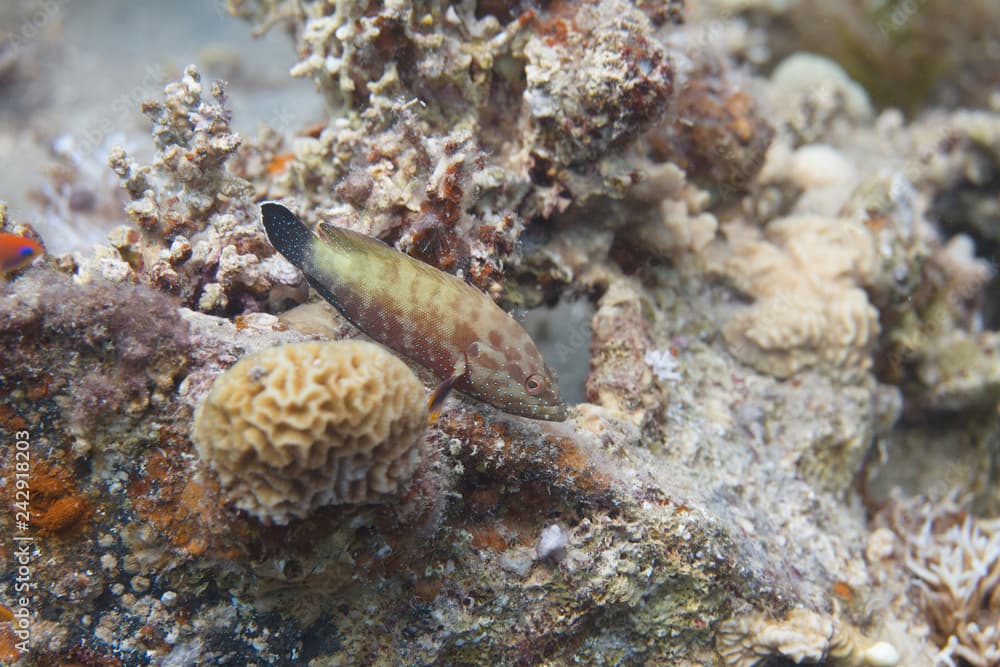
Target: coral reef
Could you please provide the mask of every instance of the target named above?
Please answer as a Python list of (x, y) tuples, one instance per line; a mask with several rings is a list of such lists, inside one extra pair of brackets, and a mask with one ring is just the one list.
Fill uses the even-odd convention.
[[(507, 293), (502, 282), (526, 224), (598, 197), (621, 198), (633, 184), (642, 160), (629, 152), (640, 132), (656, 123), (674, 88), (671, 67), (653, 31), (673, 13), (650, 19), (639, 6), (617, 0), (605, 0), (590, 6), (567, 5), (557, 11), (499, 4), (478, 10), (446, 3), (379, 5), (369, 12), (350, 4), (307, 3), (297, 30), (301, 59), (291, 74), (312, 77), (325, 94), (334, 117), (312, 135), (295, 139), (292, 158), (269, 186), (269, 199), (294, 195), (309, 223), (323, 217), (392, 242), (400, 249), (442, 269), (466, 277), (496, 298), (503, 295), (515, 303), (525, 297)], [(287, 16), (278, 3), (262, 2), (233, 6), (242, 15)], [(583, 60), (590, 65), (582, 69), (564, 65)]]
[(818, 367), (850, 375), (866, 371), (870, 366), (870, 356), (879, 332), (878, 314), (861, 287), (872, 282), (878, 265), (875, 242), (865, 227), (847, 220), (828, 219), (812, 216), (792, 216), (772, 221), (766, 228), (766, 240), (758, 237), (756, 230), (735, 226), (725, 228), (728, 250), (716, 271), (730, 279), (740, 291), (755, 298), (753, 305), (733, 315), (725, 325), (724, 333), (733, 353), (748, 364), (779, 377), (786, 377), (806, 369)]
[(192, 438), (200, 455), (218, 475), (223, 492), (240, 508), (265, 522), (284, 524), (292, 518), (303, 518), (319, 507), (332, 504), (370, 502), (402, 490), (419, 461), (419, 440), (427, 421), (423, 387), (404, 363), (375, 344), (357, 341), (287, 344), (246, 357), (218, 378), (196, 413)]
[(182, 79), (165, 87), (165, 100), (145, 102), (143, 110), (153, 123), (152, 133), (158, 156), (151, 165), (140, 166), (118, 146), (111, 150), (110, 164), (131, 199), (125, 210), (142, 233), (127, 230), (87, 258), (78, 260), (80, 278), (94, 274), (117, 281), (139, 281), (176, 295), (188, 306), (206, 312), (238, 313), (269, 308), (268, 302), (281, 299), (303, 300), (302, 279), (298, 271), (273, 252), (257, 222), (258, 213), (251, 200), (256, 191), (251, 183), (231, 173), (227, 165), (242, 144), (242, 137), (230, 129), (230, 114), (222, 83), (213, 84), (211, 92), (214, 102), (203, 99), (203, 88), (197, 68), (188, 66)]
[[(857, 2), (823, 10), (814, 2), (717, 3), (716, 23), (681, 20), (712, 8), (621, 0), (582, 2), (349, 2), (230, 0), (227, 8), (265, 31), (281, 25), (296, 43), (294, 75), (314, 80), (329, 114), (316, 125), (237, 134), (222, 83), (204, 84), (192, 65), (143, 109), (151, 122), (153, 158), (142, 165), (130, 140), (109, 156), (121, 193), (98, 192), (102, 176), (80, 177), (82, 209), (125, 199), (108, 240), (89, 250), (48, 257), (0, 284), (0, 428), (24, 438), (33, 484), (31, 637), (23, 654), (14, 641), (17, 567), (0, 544), (0, 659), (32, 664), (668, 664), (987, 665), (997, 661), (997, 457), (1000, 369), (993, 266), (1000, 112), (921, 106), (968, 87), (933, 70), (907, 94), (913, 116), (885, 108), (881, 77), (835, 50), (788, 33), (805, 16), (832, 16), (849, 28), (863, 13)], [(303, 276), (266, 242), (257, 203), (279, 198), (311, 225), (322, 221), (364, 232), (469, 282), (506, 307), (535, 308), (532, 318), (580, 383), (566, 423), (536, 422), (451, 399), (428, 426), (423, 395), (432, 378), (370, 343), (329, 306), (313, 299)], [(946, 33), (966, 19), (927, 32), (940, 6), (928, 2), (910, 17), (911, 37)], [(69, 211), (73, 180), (63, 172), (45, 200), (46, 216)], [(0, 207), (3, 229), (36, 235)], [(590, 320), (570, 326), (564, 314), (579, 304)], [(0, 532), (20, 531), (10, 511), (0, 514)], [(948, 498), (951, 485), (971, 496), (968, 509)], [(16, 483), (3, 479), (0, 497), (16, 503)], [(14, 449), (2, 449), (0, 468), (15, 469)], [(961, 67), (986, 87), (990, 79), (975, 66)]]
[(546, 39), (529, 39), (524, 49), (526, 86), (524, 96), (534, 136), (527, 138), (535, 146), (538, 157), (554, 163), (570, 165), (595, 158), (607, 152), (608, 148), (625, 140), (659, 114), (672, 93), (671, 71), (662, 47), (650, 38), (649, 20), (641, 11), (615, 3), (604, 2), (592, 7), (583, 4), (573, 18), (574, 30), (568, 30), (563, 19), (556, 19), (545, 27)]

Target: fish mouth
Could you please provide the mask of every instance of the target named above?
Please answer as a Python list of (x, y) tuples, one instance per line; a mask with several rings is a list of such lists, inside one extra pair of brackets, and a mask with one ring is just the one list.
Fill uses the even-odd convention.
[(549, 421), (565, 421), (568, 416), (568, 409), (564, 403), (559, 405), (555, 405), (534, 407), (521, 414), (530, 418), (541, 419)]

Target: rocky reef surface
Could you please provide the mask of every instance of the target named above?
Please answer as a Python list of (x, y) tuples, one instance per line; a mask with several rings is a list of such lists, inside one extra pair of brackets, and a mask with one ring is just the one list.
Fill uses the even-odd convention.
[[(976, 53), (1000, 25), (990, 3), (974, 3), (980, 24), (943, 17), (938, 2), (898, 3), (876, 17), (854, 2), (839, 4), (840, 49), (800, 28), (830, 11), (826, 2), (518, 2), (229, 0), (227, 10), (263, 31), (286, 30), (299, 57), (290, 75), (312, 79), (328, 110), (324, 121), (289, 132), (263, 126), (253, 137), (236, 133), (224, 82), (206, 82), (194, 64), (141, 109), (150, 120), (152, 156), (115, 146), (106, 166), (126, 201), (106, 242), (85, 251), (49, 255), (0, 284), (0, 463), (0, 498), (0, 662), (26, 665), (788, 665), (870, 666), (995, 665), (1000, 661), (1000, 537), (996, 463), (1000, 448), (1000, 308), (995, 287), (1000, 159), (1000, 88)], [(534, 309), (540, 342), (555, 350), (566, 377), (586, 375), (566, 422), (531, 421), (457, 395), (426, 426), (417, 377), (429, 389), (437, 379), (362, 344), (320, 363), (323, 341), (365, 337), (322, 300), (266, 239), (257, 205), (280, 199), (313, 226), (322, 220), (368, 234), (479, 288), (509, 310)], [(923, 86), (893, 98), (880, 65), (895, 43), (907, 77), (943, 59)], [(0, 208), (0, 229), (46, 240), (36, 227)], [(569, 324), (546, 308), (588, 303), (588, 321)], [(349, 364), (371, 364), (372, 386), (353, 385)]]

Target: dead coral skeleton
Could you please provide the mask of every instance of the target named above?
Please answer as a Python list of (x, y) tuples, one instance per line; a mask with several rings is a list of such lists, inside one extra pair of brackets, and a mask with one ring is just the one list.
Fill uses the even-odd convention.
[(241, 135), (230, 131), (230, 113), (222, 84), (217, 82), (211, 88), (215, 103), (203, 100), (201, 78), (195, 66), (188, 66), (181, 81), (166, 85), (164, 102), (146, 101), (142, 109), (153, 122), (152, 134), (159, 154), (153, 165), (140, 167), (119, 147), (113, 148), (109, 163), (133, 200), (126, 208), (126, 212), (144, 230), (156, 232), (170, 240), (181, 233), (190, 234), (203, 228), (211, 214), (218, 212), (232, 199), (251, 198), (254, 190), (249, 183), (228, 173), (225, 164), (242, 143)]
[[(979, 519), (967, 514), (954, 494), (939, 504), (918, 501), (900, 502), (894, 513), (894, 528), (906, 544), (905, 564), (915, 577), (922, 597), (924, 609), (933, 630), (933, 638), (942, 649), (934, 660), (937, 665), (987, 667), (1000, 664), (1000, 519)], [(905, 529), (923, 520), (916, 530)]]

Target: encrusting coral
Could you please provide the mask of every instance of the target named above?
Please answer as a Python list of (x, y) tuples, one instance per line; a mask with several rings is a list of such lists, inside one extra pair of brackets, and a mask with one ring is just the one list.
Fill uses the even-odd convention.
[(196, 414), (192, 437), (200, 455), (218, 475), (223, 491), (236, 505), (266, 523), (286, 524), (290, 519), (303, 518), (317, 508), (332, 504), (371, 502), (400, 491), (414, 471), (420, 457), (420, 437), (428, 422), (423, 387), (404, 362), (375, 344), (358, 341), (297, 343), (271, 348), (245, 358), (218, 378)]

